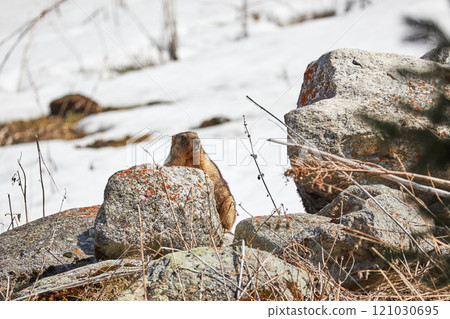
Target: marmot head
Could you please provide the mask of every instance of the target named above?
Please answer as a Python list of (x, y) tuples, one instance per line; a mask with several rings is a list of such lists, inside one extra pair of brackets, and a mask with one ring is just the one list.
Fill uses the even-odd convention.
[(175, 165), (191, 166), (193, 167), (201, 165), (200, 164), (202, 150), (200, 140), (196, 132), (183, 132), (172, 136), (172, 143), (170, 153), (166, 163), (172, 162)]

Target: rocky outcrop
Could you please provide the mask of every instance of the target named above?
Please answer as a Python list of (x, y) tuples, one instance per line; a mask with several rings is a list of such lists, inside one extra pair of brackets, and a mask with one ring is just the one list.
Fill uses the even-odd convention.
[[(308, 296), (310, 292), (309, 287), (310, 279), (307, 272), (291, 265), (266, 252), (246, 247), (242, 248), (225, 248), (216, 250), (212, 248), (202, 247), (187, 251), (171, 253), (156, 261), (149, 267), (146, 287), (149, 299), (154, 301), (175, 300), (253, 300), (257, 299), (266, 300), (298, 300)], [(141, 279), (126, 292), (119, 296), (119, 300), (144, 300), (143, 283)]]
[[(369, 294), (379, 278), (386, 278), (393, 291), (397, 292), (388, 276), (399, 276), (401, 264), (414, 260), (421, 285), (424, 277), (439, 280), (438, 268), (446, 276), (448, 203), (428, 205), (427, 198), (379, 184), (380, 178), (365, 175), (349, 170), (364, 186), (351, 186), (335, 171), (314, 171), (314, 166), (303, 166), (305, 174), (296, 180), (298, 190), (309, 213), (256, 217), (241, 221), (236, 227), (235, 236), (223, 233), (214, 198), (214, 187), (208, 176), (201, 170), (185, 167), (165, 167), (142, 165), (115, 173), (106, 184), (103, 206), (70, 210), (31, 223), (0, 235), (0, 278), (2, 282), (1, 294), (15, 292), (6, 298), (15, 300), (63, 298), (89, 287), (92, 299), (144, 300), (146, 292), (149, 300), (289, 300), (342, 299), (342, 294), (356, 295), (346, 289), (359, 289), (358, 294)], [(423, 151), (412, 142), (397, 138), (383, 141), (368, 119), (387, 120), (407, 128), (429, 127), (444, 140), (449, 138), (449, 128), (418, 115), (414, 118), (398, 103), (405, 103), (414, 108), (428, 110), (437, 98), (447, 95), (450, 70), (450, 66), (410, 57), (344, 49), (330, 52), (308, 66), (299, 100), (298, 108), (286, 115), (286, 124), (316, 147), (344, 157), (367, 161), (395, 170), (412, 169)], [(300, 167), (306, 158), (296, 149), (290, 146), (289, 153), (293, 167)], [(145, 272), (140, 261), (122, 258), (141, 255), (141, 239), (146, 261)], [(431, 170), (431, 174), (448, 179), (450, 172)], [(105, 296), (102, 292), (113, 283), (113, 294)], [(98, 259), (116, 259), (94, 263), (93, 252)], [(431, 76), (420, 79), (414, 75), (427, 73)], [(405, 290), (411, 290), (410, 282), (405, 282)], [(412, 276), (409, 265), (404, 264), (406, 271)], [(326, 173), (319, 177), (313, 172)]]
[(45, 276), (66, 271), (85, 264), (94, 262), (94, 222), (100, 205), (90, 207), (70, 209), (44, 218), (39, 219), (9, 231), (0, 234), (0, 281), (5, 288), (9, 277), (10, 285), (17, 288), (27, 284), (38, 275)]
[[(432, 219), (423, 214), (418, 204), (400, 192), (381, 185), (363, 186), (372, 196), (374, 200), (370, 198), (358, 188), (354, 186), (343, 192), (332, 202), (315, 215), (305, 214), (294, 214), (282, 216), (270, 216), (257, 217), (241, 221), (236, 227), (235, 240), (244, 239), (251, 247), (264, 250), (281, 255), (291, 260), (294, 254), (311, 261), (314, 265), (327, 264), (336, 280), (344, 281), (344, 285), (351, 286), (365, 285), (368, 280), (372, 278), (358, 276), (358, 272), (373, 269), (385, 263), (373, 249), (385, 256), (394, 256), (401, 253), (410, 254), (432, 249), (432, 245), (425, 239), (431, 235), (434, 224)], [(385, 211), (380, 208), (379, 203)]]
[[(381, 135), (371, 124), (370, 119), (381, 120), (400, 125), (405, 128), (418, 129), (431, 126), (444, 139), (449, 139), (450, 128), (442, 126), (435, 127), (425, 116), (412, 115), (399, 105), (408, 103), (410, 109), (425, 111), (439, 99), (439, 93), (448, 94), (449, 86), (450, 66), (404, 55), (376, 53), (353, 49), (339, 49), (326, 54), (310, 64), (305, 72), (297, 108), (285, 115), (286, 124), (305, 138), (318, 149), (349, 158), (371, 162), (389, 169), (414, 172), (415, 166), (423, 151), (414, 141), (397, 138), (383, 140)], [(333, 199), (339, 193), (339, 189), (317, 187), (313, 177), (307, 177), (295, 183), (308, 213), (316, 213)], [(288, 148), (293, 167), (302, 160), (301, 153), (297, 148)], [(338, 185), (341, 190), (350, 184), (340, 185), (341, 180), (334, 177), (325, 178), (325, 184)], [(450, 172), (432, 170), (431, 174), (436, 177), (449, 178)], [(376, 179), (365, 178), (361, 182), (367, 184), (377, 183)]]
[(213, 184), (207, 175), (201, 170), (185, 167), (152, 167), (145, 164), (115, 173), (108, 181), (105, 190), (103, 204), (99, 211), (95, 225), (95, 256), (100, 259), (109, 259), (140, 254), (140, 226), (138, 205), (141, 212), (142, 223), (143, 243), (147, 254), (163, 254), (175, 249), (183, 250), (201, 246), (212, 246), (221, 244), (223, 234), (218, 213), (215, 205)]
[(49, 294), (56, 294), (68, 289), (80, 287), (91, 286), (97, 283), (103, 283), (109, 281), (114, 278), (119, 278), (134, 275), (138, 273), (142, 273), (142, 264), (140, 261), (131, 259), (121, 259), (117, 260), (108, 260), (88, 265), (68, 271), (64, 273), (40, 279), (31, 286), (24, 289), (16, 293), (13, 300), (34, 300), (37, 298), (46, 298), (42, 295)]

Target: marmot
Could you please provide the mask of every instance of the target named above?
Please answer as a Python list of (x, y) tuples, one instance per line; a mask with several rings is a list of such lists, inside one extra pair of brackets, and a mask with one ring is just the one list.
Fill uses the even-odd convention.
[(218, 168), (205, 152), (200, 144), (200, 140), (197, 134), (193, 132), (183, 132), (172, 136), (172, 143), (170, 153), (166, 161), (165, 166), (184, 166), (196, 168), (203, 170), (210, 178), (213, 183), (217, 210), (219, 214), (222, 226), (225, 231), (230, 231), (235, 221), (236, 213), (235, 201), (230, 191), (227, 183), (222, 176)]

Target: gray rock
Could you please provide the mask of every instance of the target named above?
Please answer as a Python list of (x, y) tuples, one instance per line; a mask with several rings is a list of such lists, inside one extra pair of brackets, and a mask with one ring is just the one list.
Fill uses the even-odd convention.
[[(402, 125), (407, 128), (422, 128), (422, 125), (435, 128), (437, 132), (450, 132), (450, 128), (443, 126), (436, 127), (425, 117), (417, 116), (416, 120), (411, 120), (411, 114), (400, 108), (398, 104), (407, 103), (414, 109), (427, 110), (438, 98), (436, 93), (440, 90), (436, 79), (448, 77), (450, 66), (412, 57), (394, 54), (376, 53), (353, 49), (339, 49), (326, 54), (310, 64), (305, 72), (304, 79), (298, 102), (298, 108), (284, 115), (286, 124), (303, 136), (313, 145), (322, 150), (345, 157), (371, 162), (393, 170), (404, 170), (395, 156), (398, 156), (407, 171), (412, 171), (422, 151), (416, 143), (402, 139), (383, 140), (380, 134), (369, 124), (367, 117)], [(314, 180), (314, 176), (307, 176), (302, 180), (295, 183), (308, 213), (316, 213), (333, 199), (339, 193), (338, 189), (321, 188)], [(293, 166), (305, 158), (299, 149), (287, 148)], [(325, 183), (344, 189), (350, 185), (342, 179), (333, 176), (325, 179)], [(430, 171), (433, 176), (450, 179), (450, 171)], [(360, 182), (367, 184), (376, 184), (380, 179), (365, 177)], [(434, 76), (422, 79), (414, 75), (428, 71)], [(450, 138), (448, 133), (444, 138)]]
[[(392, 219), (376, 205), (374, 201), (353, 188), (345, 191), (335, 200), (316, 215), (306, 214), (296, 214), (281, 216), (264, 216), (243, 220), (236, 226), (235, 239), (239, 240), (243, 239), (252, 247), (282, 255), (289, 260), (295, 260), (299, 257), (308, 259), (317, 266), (326, 264), (336, 280), (342, 280), (347, 287), (362, 285), (370, 282), (374, 278), (362, 278), (358, 273), (380, 266), (384, 267), (383, 262), (372, 249), (374, 248), (380, 253), (387, 257), (402, 253), (411, 254), (416, 254), (420, 250), (411, 238), (412, 236), (422, 249), (427, 249), (427, 236), (431, 235), (434, 224), (432, 219), (423, 215), (418, 205), (405, 200), (401, 192), (390, 190), (384, 186), (364, 186), (378, 203), (382, 205)], [(341, 219), (337, 213), (344, 209)], [(353, 197), (360, 195), (360, 200)], [(393, 217), (401, 226), (394, 222)]]
[[(356, 185), (352, 185), (342, 192), (330, 203), (318, 212), (318, 215), (334, 218), (338, 218), (349, 213), (361, 210), (366, 205), (366, 201), (370, 197)], [(417, 212), (421, 212), (421, 205), (409, 195), (402, 192), (402, 191), (393, 189), (384, 185), (378, 184), (380, 185), (366, 185), (362, 187), (372, 196), (375, 197), (381, 195), (391, 195), (409, 206), (414, 208)]]
[(142, 264), (140, 261), (131, 259), (125, 259), (121, 260), (109, 260), (96, 263), (85, 266), (56, 275), (44, 278), (39, 280), (32, 285), (14, 294), (13, 300), (33, 300), (40, 295), (48, 293), (57, 293), (67, 289), (92, 285), (99, 282), (105, 282), (114, 278), (135, 275), (142, 272)]
[(429, 51), (422, 56), (421, 59), (447, 64), (450, 64), (450, 59), (449, 54), (450, 48), (446, 47), (442, 47), (444, 48), (436, 48)]
[(326, 232), (334, 232), (339, 231), (339, 227), (331, 222), (330, 218), (316, 215), (304, 214), (290, 214), (282, 216), (259, 216), (243, 220), (239, 222), (235, 229), (235, 241), (245, 240), (246, 244), (251, 247), (263, 250), (274, 254), (278, 253), (283, 249), (289, 246), (293, 239), (301, 242), (306, 238), (311, 238), (320, 236)]
[(85, 264), (94, 262), (94, 222), (100, 205), (91, 207), (77, 208), (68, 210), (45, 217), (0, 234), (0, 280), (2, 288), (7, 286), (7, 280), (9, 276), (11, 287), (18, 288), (27, 284), (39, 274), (41, 277), (66, 271)]
[[(263, 300), (275, 299), (280, 300), (296, 300), (309, 297), (310, 292), (309, 287), (310, 279), (307, 272), (291, 265), (266, 252), (245, 247), (243, 252), (241, 247), (234, 249), (230, 247), (216, 250), (213, 248), (201, 247), (192, 250), (173, 253), (167, 255), (154, 262), (149, 269), (149, 274), (147, 280), (147, 290), (149, 299), (158, 301), (163, 300), (254, 300), (259, 298)], [(144, 300), (144, 295), (142, 279), (120, 296), (118, 300)], [(241, 273), (241, 261), (242, 255), (244, 261)]]
[(99, 211), (95, 225), (95, 256), (100, 259), (112, 259), (124, 256), (140, 255), (140, 229), (138, 209), (138, 204), (141, 210), (143, 239), (146, 254), (165, 254), (173, 248), (182, 250), (207, 245), (221, 245), (223, 233), (216, 207), (212, 182), (204, 172), (195, 168), (181, 167), (153, 167), (142, 165), (115, 173), (109, 180), (105, 189), (103, 204)]

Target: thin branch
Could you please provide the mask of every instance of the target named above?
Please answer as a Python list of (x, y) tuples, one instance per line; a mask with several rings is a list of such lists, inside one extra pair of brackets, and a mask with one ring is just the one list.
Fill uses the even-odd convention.
[[(12, 207), (11, 202), (10, 195), (8, 192), (7, 196), (8, 194), (8, 199), (10, 214), (11, 221), (10, 226), (13, 230), (14, 228), (14, 216), (12, 211)], [(8, 228), (9, 230), (9, 227)]]
[(1, 41), (0, 46), (4, 44), (8, 39), (14, 36), (18, 33), (18, 37), (8, 50), (0, 64), (0, 73), (11, 55), (25, 35), (41, 20), (49, 13), (54, 10), (58, 8), (61, 4), (68, 0), (60, 0), (58, 1), (42, 11), (38, 16), (30, 20), (20, 27), (11, 33), (11, 34)]
[[(324, 156), (326, 160), (330, 162), (339, 170), (339, 166), (333, 161), (330, 158), (337, 160), (339, 159), (343, 162), (348, 163), (356, 163), (350, 160), (325, 152), (321, 151), (311, 145), (306, 139), (283, 122), (263, 107), (247, 96), (247, 98), (260, 108), (266, 112), (288, 129), (288, 133), (292, 132), (310, 146), (304, 146), (297, 144), (287, 143), (293, 146), (307, 149), (307, 150)], [(386, 210), (371, 194), (350, 176), (345, 172), (340, 172), (343, 174), (353, 183), (365, 193), (382, 211), (386, 215), (404, 232), (424, 255), (428, 257), (431, 262), (443, 271), (442, 267), (430, 256), (426, 253), (413, 236), (390, 214)], [(439, 196), (450, 198), (450, 193), (442, 190), (437, 190), (436, 188), (424, 186), (419, 184), (415, 185), (411, 182), (389, 174), (384, 176), (391, 180), (396, 181), (401, 184), (406, 181), (406, 186), (420, 187), (421, 189), (426, 189)], [(367, 166), (368, 170), (373, 170), (373, 168), (363, 164), (363, 167)]]
[(238, 282), (238, 289), (236, 292), (236, 299), (239, 300), (240, 298), (239, 290), (241, 289), (242, 275), (244, 263), (245, 257), (245, 241), (243, 240), (241, 240), (242, 244), (242, 252), (240, 270)]
[(40, 180), (42, 192), (42, 199), (43, 213), (43, 217), (45, 217), (45, 189), (43, 181), (42, 168), (42, 154), (40, 148), (39, 141), (37, 136), (35, 136), (38, 153), (39, 165)]
[(264, 176), (257, 161), (257, 156), (254, 151), (253, 145), (250, 133), (246, 122), (245, 115), (243, 117), (245, 132), (249, 141), (251, 149), (251, 153), (250, 155), (253, 159), (257, 168), (259, 174), (257, 179), (261, 179), (268, 194), (271, 200), (275, 210), (276, 211), (278, 212), (279, 210), (271, 194), (266, 182), (265, 181)]
[(145, 268), (144, 251), (143, 239), (142, 222), (141, 212), (140, 205), (137, 205), (138, 211), (139, 221), (140, 241), (141, 260), (142, 262), (142, 271), (143, 285), (144, 291), (145, 301), (148, 301), (148, 297), (146, 281), (146, 272)]
[(432, 194), (435, 194), (443, 198), (450, 198), (450, 192), (432, 187), (413, 182), (391, 174), (395, 173), (399, 175), (405, 175), (409, 177), (418, 176), (423, 179), (427, 179), (430, 181), (434, 180), (439, 182), (440, 184), (444, 184), (450, 186), (450, 181), (429, 177), (422, 175), (406, 173), (389, 171), (382, 169), (376, 169), (366, 164), (364, 164), (326, 152), (318, 150), (317, 148), (313, 148), (295, 143), (290, 143), (281, 141), (274, 139), (268, 139), (268, 141), (279, 144), (286, 145), (286, 146), (299, 148), (306, 151), (324, 156), (327, 158), (332, 158), (333, 160), (357, 167), (364, 170), (368, 173), (376, 174), (383, 178), (393, 181), (406, 186), (410, 186), (417, 190)]
[(425, 301), (418, 291), (414, 288), (414, 287), (406, 278), (403, 274), (395, 265), (390, 262), (380, 253), (373, 247), (372, 246), (372, 250), (381, 258), (386, 262), (388, 263), (391, 268), (395, 270), (402, 280), (411, 291), (416, 294), (418, 298), (422, 301)]
[(13, 299), (14, 301), (18, 301), (27, 299), (33, 297), (35, 298), (40, 295), (51, 292), (57, 292), (63, 290), (74, 288), (87, 285), (91, 285), (97, 283), (117, 278), (124, 277), (137, 274), (141, 271), (139, 267), (126, 267), (132, 269), (127, 269), (128, 271), (123, 273), (115, 274), (111, 274), (105, 273), (98, 276), (93, 279), (89, 278), (72, 282), (58, 286), (45, 289), (37, 291), (29, 295)]
[(22, 184), (22, 180), (19, 173), (18, 172), (19, 181), (19, 185), (21, 189), (23, 195), (24, 201), (25, 215), (26, 219), (26, 223), (28, 223), (28, 216), (27, 197), (27, 180), (25, 171), (21, 163), (21, 158), (18, 159), (18, 164), (22, 172), (24, 178), (24, 182)]

